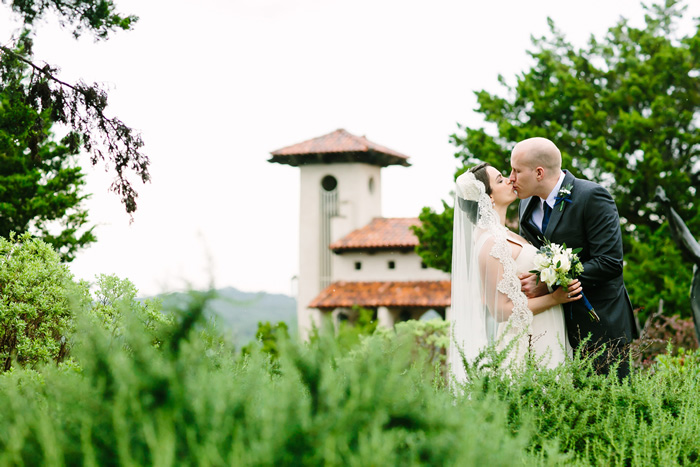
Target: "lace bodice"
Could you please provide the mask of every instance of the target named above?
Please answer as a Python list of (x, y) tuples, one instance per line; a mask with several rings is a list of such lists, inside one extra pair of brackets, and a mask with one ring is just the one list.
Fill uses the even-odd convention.
[[(517, 274), (530, 271), (533, 267), (533, 258), (537, 250), (531, 245), (512, 238), (504, 226), (496, 231), (503, 241), (495, 241), (490, 252), (491, 256), (500, 260), (503, 268), (503, 275), (497, 286), (498, 291), (508, 296), (513, 301), (513, 311), (509, 320), (515, 333), (526, 329), (532, 321), (532, 314), (527, 305), (527, 299), (520, 289), (521, 285)], [(494, 238), (492, 232), (483, 232), (476, 244), (477, 251), (481, 250), (488, 239)], [(513, 261), (511, 247), (509, 243), (510, 240), (522, 246), (522, 250), (517, 258)]]

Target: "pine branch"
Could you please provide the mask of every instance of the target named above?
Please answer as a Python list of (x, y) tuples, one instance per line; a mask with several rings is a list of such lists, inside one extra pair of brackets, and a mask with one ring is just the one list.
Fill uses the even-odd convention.
[[(67, 124), (81, 137), (73, 139), (73, 145), (81, 145), (91, 154), (90, 161), (95, 166), (99, 160), (112, 162), (117, 175), (109, 189), (119, 195), (127, 213), (131, 215), (137, 208), (136, 199), (138, 195), (127, 178), (127, 172), (131, 169), (144, 183), (151, 180), (148, 170), (151, 161), (140, 151), (144, 144), (139, 134), (124, 124), (120, 119), (107, 117), (104, 112), (108, 104), (106, 92), (96, 84), (89, 86), (84, 83), (70, 84), (56, 77), (57, 70), (49, 65), (40, 66), (8, 47), (0, 46), (0, 50), (27, 65), (34, 71), (28, 85), (27, 99), (38, 108), (51, 109), (54, 121)], [(48, 83), (54, 83), (54, 88)]]

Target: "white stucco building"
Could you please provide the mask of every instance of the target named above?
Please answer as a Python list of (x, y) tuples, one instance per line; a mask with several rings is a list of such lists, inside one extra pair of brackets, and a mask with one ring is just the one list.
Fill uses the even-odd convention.
[(340, 129), (329, 134), (274, 151), (270, 161), (300, 168), (300, 239), (297, 308), (298, 328), (302, 338), (306, 338), (314, 323), (319, 324), (322, 313), (331, 313), (338, 319), (354, 319), (353, 305), (374, 309), (381, 325), (390, 326), (397, 321), (418, 318), (428, 310), (434, 310), (444, 317), (449, 311), (450, 289), (449, 274), (425, 266), (414, 250), (418, 240), (409, 228), (419, 223), (417, 218), (383, 218), (381, 211), (381, 168), (391, 165), (410, 166), (407, 156)]

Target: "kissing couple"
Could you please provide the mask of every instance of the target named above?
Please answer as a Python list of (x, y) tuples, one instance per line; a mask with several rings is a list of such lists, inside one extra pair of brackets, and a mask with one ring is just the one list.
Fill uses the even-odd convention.
[[(510, 177), (506, 177), (496, 168), (484, 163), (472, 167), (456, 179), (453, 242), (451, 323), (452, 332), (449, 359), (452, 373), (459, 382), (466, 378), (462, 357), (471, 362), (486, 346), (495, 344), (498, 349), (508, 349), (506, 361), (516, 365), (532, 355), (545, 366), (552, 368), (564, 362), (574, 348), (580, 347), (584, 356), (605, 349), (593, 362), (598, 373), (607, 374), (612, 363), (619, 362), (616, 375), (621, 379), (629, 374), (628, 345), (638, 334), (629, 297), (623, 281), (623, 253), (620, 222), (615, 202), (608, 191), (597, 183), (577, 178), (567, 170), (562, 170), (561, 152), (551, 140), (538, 137), (518, 142), (512, 150)], [(542, 276), (534, 273), (542, 259), (539, 248), (553, 245), (560, 252), (577, 252), (583, 271), (565, 287), (549, 286)], [(519, 198), (519, 235), (506, 228), (507, 207)]]

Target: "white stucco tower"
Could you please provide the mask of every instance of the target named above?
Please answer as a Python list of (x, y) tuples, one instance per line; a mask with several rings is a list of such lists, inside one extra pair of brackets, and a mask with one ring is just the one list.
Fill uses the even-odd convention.
[(299, 334), (302, 339), (306, 339), (313, 325), (321, 323), (319, 309), (308, 308), (309, 303), (333, 280), (331, 243), (367, 224), (375, 217), (381, 217), (381, 168), (391, 165), (409, 166), (408, 157), (358, 136), (340, 129), (328, 134), (271, 152), (272, 157), (269, 162), (285, 164), (300, 168), (300, 231), (297, 312)]

